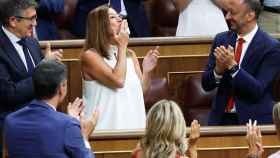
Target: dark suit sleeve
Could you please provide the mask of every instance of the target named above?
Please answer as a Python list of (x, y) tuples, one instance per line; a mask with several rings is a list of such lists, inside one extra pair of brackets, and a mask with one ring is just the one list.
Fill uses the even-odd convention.
[(218, 38), (217, 36), (214, 40), (209, 57), (208, 64), (207, 64), (203, 74), (202, 75), (202, 86), (205, 91), (210, 91), (217, 87), (219, 85), (216, 82), (214, 74), (215, 62), (216, 59), (214, 55), (214, 50), (217, 46), (217, 38)]
[[(10, 107), (13, 106), (18, 106), (31, 100), (34, 96), (32, 80), (32, 78), (30, 77), (20, 80), (15, 81), (13, 80), (11, 75), (15, 75), (16, 74), (11, 74), (11, 68), (8, 63), (8, 61), (4, 59), (2, 55), (0, 55), (0, 100), (3, 100), (2, 104), (5, 104), (5, 107), (1, 107), (1, 109), (5, 108), (9, 110), (12, 109), (13, 111), (15, 107)], [(0, 52), (0, 53), (4, 53), (2, 52)]]
[(77, 120), (72, 119), (67, 125), (65, 131), (65, 139), (64, 137), (65, 147), (66, 151), (71, 158), (93, 158), (95, 157), (91, 150), (89, 149), (85, 146), (83, 138), (81, 134), (81, 130), (80, 125)]
[(280, 48), (279, 46), (272, 49), (268, 52), (267, 52), (262, 61), (262, 63), (260, 63), (258, 71), (256, 72), (254, 76), (250, 74), (241, 68), (235, 77), (234, 77), (232, 82), (234, 89), (235, 94), (240, 97), (245, 97), (252, 100), (252, 101), (257, 100), (263, 97), (264, 94), (270, 89), (271, 89), (273, 79), (278, 72), (279, 74), (280, 68), (280, 63), (279, 65), (280, 57)]

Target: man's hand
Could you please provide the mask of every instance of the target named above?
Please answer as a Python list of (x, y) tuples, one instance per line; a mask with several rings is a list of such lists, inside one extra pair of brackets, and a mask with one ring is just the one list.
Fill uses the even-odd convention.
[(84, 138), (84, 139), (88, 140), (89, 137), (91, 133), (92, 133), (96, 126), (99, 114), (98, 110), (95, 109), (92, 114), (92, 115), (89, 119), (85, 119), (82, 115), (80, 120), (81, 128), (81, 132)]
[(63, 57), (62, 53), (63, 51), (64, 50), (60, 49), (53, 51), (51, 49), (51, 44), (48, 42), (47, 41), (45, 53), (45, 58), (48, 59), (55, 59), (61, 61), (61, 60)]
[(69, 115), (75, 118), (80, 121), (81, 114), (84, 108), (84, 105), (82, 99), (81, 99), (77, 97), (72, 103), (70, 102), (67, 107), (67, 111), (68, 115)]
[(218, 75), (222, 75), (225, 71), (231, 69), (234, 65), (238, 64), (237, 63), (234, 58), (234, 50), (232, 46), (228, 46), (228, 48), (223, 47), (225, 46), (221, 46), (216, 48), (214, 54), (216, 58), (216, 64), (215, 71)]

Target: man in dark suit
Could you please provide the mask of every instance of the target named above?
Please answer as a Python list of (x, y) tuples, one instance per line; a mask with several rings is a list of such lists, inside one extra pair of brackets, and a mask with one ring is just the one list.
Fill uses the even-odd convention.
[(36, 99), (21, 109), (8, 115), (5, 121), (4, 130), (4, 135), (9, 158), (93, 158), (94, 156), (91, 151), (88, 139), (89, 136), (92, 132), (96, 124), (98, 113), (95, 111), (91, 117), (87, 120), (80, 117), (84, 106), (82, 100), (77, 98), (74, 102), (68, 105), (68, 112), (72, 115), (70, 116), (56, 111), (58, 105), (62, 102), (66, 95), (67, 91), (67, 73), (66, 66), (62, 63), (56, 60), (43, 60), (35, 69), (33, 75), (33, 82)]
[(259, 0), (228, 0), (228, 11), (226, 18), (229, 22), (231, 26), (231, 31), (220, 33), (215, 37), (209, 58), (208, 64), (202, 78), (202, 86), (207, 91), (217, 88), (217, 93), (213, 101), (212, 109), (209, 115), (209, 125), (221, 125), (244, 124), (250, 119), (256, 120), (261, 124), (265, 124), (272, 123), (272, 83), (274, 76), (280, 71), (280, 43), (276, 40), (272, 38), (258, 27), (256, 22), (261, 10), (261, 6)]
[[(32, 73), (34, 68), (44, 57), (41, 51), (38, 41), (31, 37), (33, 29), (36, 25), (36, 9), (35, 11), (36, 3), (32, 0), (2, 0), (0, 4), (1, 8), (1, 20), (3, 24), (0, 29), (0, 46), (1, 50), (0, 57), (0, 100), (2, 100), (0, 111), (0, 126), (4, 118), (7, 113), (14, 111), (20, 106), (30, 101), (34, 98), (34, 95), (32, 83)], [(49, 49), (45, 54), (45, 58), (53, 58), (60, 59), (61, 55), (60, 51), (56, 51), (52, 52)]]
[[(130, 36), (133, 37), (149, 37), (150, 35), (150, 30), (147, 18), (144, 10), (144, 6), (142, 0), (111, 0), (111, 3), (112, 7), (119, 13), (120, 11), (123, 15), (123, 10), (125, 10), (127, 14), (127, 18), (130, 30)], [(87, 16), (90, 11), (95, 8), (101, 5), (105, 4), (109, 2), (109, 0), (79, 0), (79, 1), (76, 8), (76, 14), (74, 18), (72, 27), (71, 32), (76, 36), (79, 38), (83, 38), (85, 37), (86, 27)], [(116, 8), (115, 3), (112, 3), (113, 1), (117, 1), (120, 3), (123, 1), (125, 8)]]
[[(32, 0), (0, 0), (0, 15), (2, 23), (0, 27), (0, 96), (0, 100), (2, 100), (0, 111), (0, 132), (2, 132), (2, 128), (4, 119), (7, 114), (14, 111), (24, 104), (25, 104), (32, 100), (34, 96), (32, 81), (32, 77), (31, 76), (34, 68), (44, 57), (41, 51), (39, 44), (36, 40), (31, 37), (33, 29), (36, 25), (36, 9), (35, 11), (36, 3)], [(58, 50), (54, 52), (48, 51), (44, 54), (46, 58), (61, 58), (61, 54)], [(0, 146), (2, 141), (0, 139)]]

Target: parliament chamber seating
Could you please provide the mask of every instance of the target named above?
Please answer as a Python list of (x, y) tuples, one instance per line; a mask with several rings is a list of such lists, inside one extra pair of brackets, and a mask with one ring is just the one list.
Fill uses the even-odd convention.
[(156, 79), (152, 79), (150, 88), (148, 90), (144, 96), (144, 97), (146, 112), (148, 112), (148, 111), (152, 106), (154, 104), (158, 101), (164, 99), (170, 99), (170, 97), (171, 97), (169, 92), (168, 83), (166, 78), (158, 78)]
[[(248, 146), (245, 138), (246, 132), (246, 126), (229, 126), (225, 127), (219, 126), (201, 126), (201, 134), (200, 138), (198, 142), (198, 158), (242, 158), (246, 157)], [(95, 153), (97, 158), (130, 158), (131, 153), (141, 138), (144, 134), (144, 130), (129, 130), (125, 131), (95, 131), (93, 135), (90, 140), (91, 146)], [(272, 153), (280, 149), (279, 142), (277, 138), (274, 126), (265, 125), (267, 126), (261, 126), (261, 127), (264, 150), (263, 157), (266, 157)], [(188, 133), (190, 129), (188, 127), (187, 131)]]
[[(154, 36), (175, 36), (178, 21), (179, 13), (176, 9), (173, 0), (145, 0), (144, 2), (144, 6), (147, 17), (148, 18), (149, 26), (142, 26), (145, 27), (149, 27), (151, 31), (151, 35)], [(62, 14), (56, 16), (55, 22), (59, 29), (59, 34), (62, 40), (63, 39), (75, 39), (76, 37), (72, 34), (69, 32), (71, 24), (73, 24), (73, 16), (75, 15), (76, 7), (78, 0), (65, 0), (64, 11)]]
[(176, 33), (177, 26), (179, 14), (175, 7), (173, 0), (147, 0), (145, 7), (146, 13), (149, 20), (151, 31), (152, 36), (174, 36)]
[[(155, 71), (155, 76), (153, 76), (152, 86), (149, 93), (151, 96), (145, 96), (145, 100), (149, 106), (158, 100), (154, 98), (162, 99), (167, 96), (171, 98), (175, 97), (180, 99), (175, 100), (181, 105), (185, 116), (187, 115), (199, 119), (203, 121), (212, 96), (215, 92), (206, 93), (201, 89), (200, 82), (200, 76), (207, 61), (209, 49), (211, 45), (212, 39), (202, 39), (180, 38), (173, 37), (169, 38), (154, 38), (132, 39), (129, 42), (129, 47), (140, 53), (136, 55), (141, 59), (144, 51), (159, 44), (161, 52), (159, 66)], [(246, 130), (246, 126), (215, 127), (217, 126), (208, 127), (204, 125), (201, 129), (201, 137), (198, 143), (198, 149), (199, 157), (216, 158), (230, 158), (243, 157), (247, 152), (247, 144), (245, 138)], [(90, 140), (91, 146), (95, 153), (97, 158), (129, 158), (132, 151), (135, 146), (144, 133), (143, 129), (134, 131), (99, 131), (94, 133)], [(73, 101), (75, 97), (81, 96), (82, 92), (82, 82), (81, 82), (79, 53), (82, 48), (83, 40), (73, 40), (71, 41), (51, 41), (53, 48), (60, 48), (64, 49), (64, 53), (63, 62), (68, 66), (68, 94), (63, 105), (65, 107), (68, 101)], [(261, 126), (265, 151), (264, 157), (275, 151), (280, 149), (274, 126)], [(200, 106), (204, 108), (204, 106), (206, 111), (202, 111), (203, 115), (195, 113)], [(42, 49), (46, 47), (46, 42), (40, 42)], [(280, 35), (275, 35), (276, 39), (280, 39)], [(190, 120), (188, 117), (186, 120)]]
[[(146, 109), (148, 110), (156, 101), (166, 98), (175, 100), (181, 107), (188, 125), (192, 119), (198, 119), (202, 125), (206, 124), (208, 112), (211, 107), (211, 99), (215, 92), (205, 92), (201, 87), (200, 80), (201, 80), (200, 76), (208, 60), (208, 55), (212, 40), (211, 38), (197, 38), (165, 37), (162, 38), (157, 37), (153, 38), (146, 38), (130, 39), (129, 43), (129, 47), (136, 51), (136, 53), (141, 63), (146, 51), (156, 45), (159, 45), (161, 54), (159, 57), (158, 65), (154, 72), (151, 88), (145, 96)], [(61, 48), (64, 50), (63, 55), (64, 55), (63, 60), (68, 68), (68, 87), (69, 89), (68, 94), (60, 110), (62, 111), (66, 111), (66, 106), (68, 102), (72, 101), (77, 97), (82, 97), (82, 82), (81, 78), (79, 54), (82, 48), (84, 40), (72, 40), (68, 41), (65, 41), (51, 41), (51, 44), (54, 49)], [(46, 46), (46, 42), (40, 42), (43, 50)], [(279, 34), (274, 36), (279, 39)]]
[(186, 123), (189, 127), (193, 119), (198, 120), (201, 125), (207, 125), (208, 119), (208, 114), (210, 111), (212, 102), (212, 98), (213, 98), (216, 92), (216, 90), (215, 90), (208, 92), (204, 91), (201, 85), (201, 73), (188, 77), (187, 79), (183, 80), (182, 81), (178, 98), (181, 102), (181, 104), (180, 105), (185, 117)]

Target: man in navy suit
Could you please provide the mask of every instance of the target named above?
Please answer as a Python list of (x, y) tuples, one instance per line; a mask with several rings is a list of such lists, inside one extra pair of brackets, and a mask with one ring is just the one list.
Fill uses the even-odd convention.
[(70, 116), (56, 111), (58, 105), (62, 102), (66, 95), (67, 91), (67, 73), (66, 66), (62, 63), (56, 60), (43, 60), (35, 69), (33, 75), (33, 82), (36, 99), (21, 109), (8, 115), (5, 121), (4, 128), (4, 136), (6, 144), (9, 158), (93, 158), (94, 156), (90, 148), (88, 140), (89, 135), (92, 133), (97, 121), (98, 113), (95, 111), (91, 117), (87, 120), (83, 119), (80, 114), (84, 107), (82, 100), (77, 98), (74, 102), (68, 105), (68, 112), (72, 115)]
[(217, 93), (213, 101), (212, 109), (209, 115), (209, 125), (229, 125), (244, 124), (250, 119), (256, 120), (261, 124), (265, 124), (272, 123), (272, 109), (273, 105), (272, 94), (272, 83), (274, 76), (280, 71), (280, 43), (261, 30), (257, 25), (256, 21), (261, 11), (261, 6), (259, 0), (228, 0), (228, 11), (226, 18), (229, 22), (231, 27), (231, 31), (220, 33), (215, 37), (209, 58), (209, 60), (202, 78), (202, 86), (207, 91), (217, 88)]
[[(147, 18), (144, 9), (143, 0), (110, 0), (112, 6), (118, 13), (125, 14), (126, 11), (126, 14), (130, 30), (130, 36), (133, 37), (149, 37), (150, 35), (150, 30)], [(109, 0), (79, 0), (76, 10), (76, 14), (74, 18), (72, 27), (71, 32), (76, 36), (79, 38), (83, 38), (85, 37), (86, 27), (87, 16), (90, 11), (95, 8), (101, 5), (105, 4), (109, 2)], [(113, 1), (117, 1), (120, 3), (119, 5), (123, 2), (124, 6), (120, 8), (116, 8), (114, 5)]]
[[(0, 17), (2, 24), (0, 27), (0, 93), (0, 100), (2, 101), (0, 109), (0, 132), (2, 132), (2, 128), (4, 119), (7, 114), (14, 111), (34, 98), (34, 95), (32, 81), (32, 73), (34, 68), (44, 57), (41, 51), (39, 44), (36, 40), (31, 37), (33, 29), (37, 24), (36, 19), (36, 3), (32, 0), (0, 0)], [(61, 58), (61, 54), (58, 50), (54, 52), (48, 51), (44, 54), (46, 58)], [(0, 149), (2, 142), (0, 139)]]
[[(32, 73), (34, 68), (44, 57), (41, 51), (38, 41), (31, 37), (33, 28), (36, 26), (36, 9), (35, 11), (36, 3), (32, 0), (2, 0), (0, 4), (1, 8), (0, 10), (1, 20), (3, 24), (0, 29), (0, 75), (0, 100), (2, 100), (0, 111), (0, 125), (3, 120), (4, 116), (8, 113), (16, 110), (20, 106), (30, 101), (34, 98), (34, 95), (32, 83)], [(45, 55), (46, 58), (53, 58), (60, 59), (62, 54), (58, 51), (51, 52), (47, 51)]]

